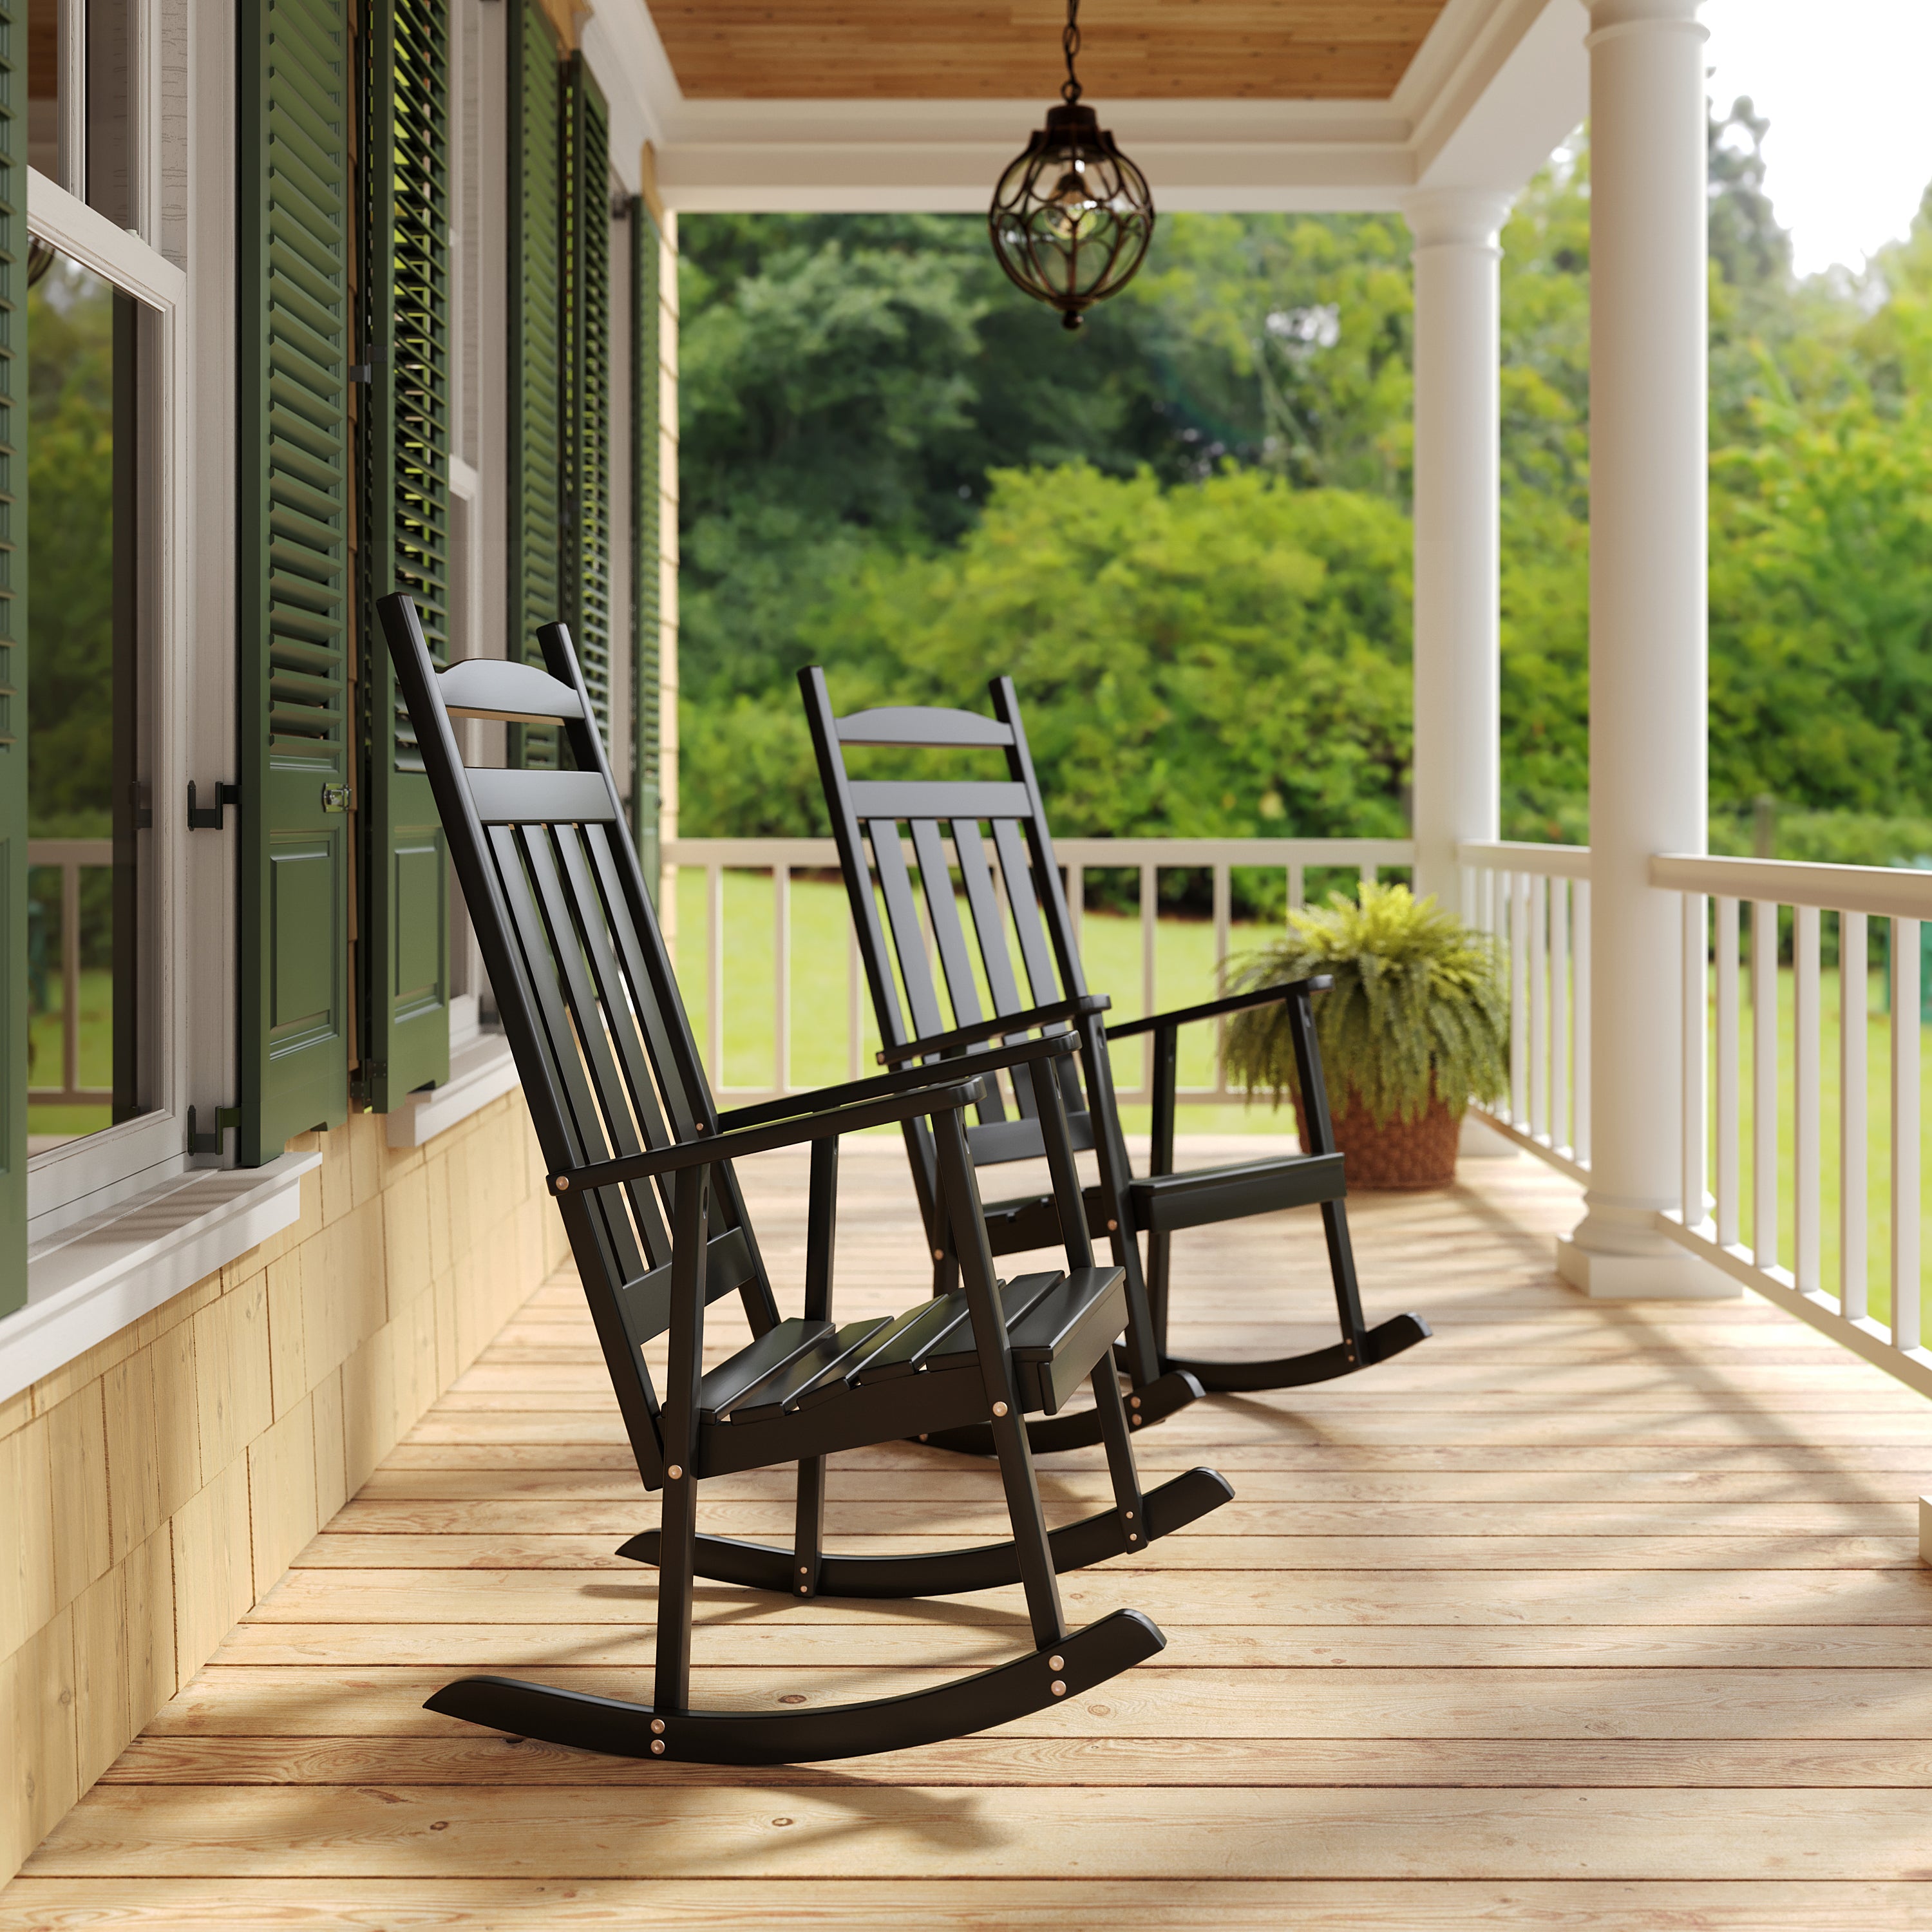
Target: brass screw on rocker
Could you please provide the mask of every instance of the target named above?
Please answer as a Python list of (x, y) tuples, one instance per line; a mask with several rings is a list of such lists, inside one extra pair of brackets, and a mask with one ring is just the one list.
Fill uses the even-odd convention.
[(654, 1734), (662, 1734), (666, 1728), (664, 1720), (661, 1718), (654, 1718), (652, 1721), (650, 1727)]
[(672, 1465), (668, 1468), (668, 1474), (670, 1479), (674, 1480), (681, 1479), (684, 1473), (681, 1466)]
[(652, 1742), (650, 1748), (652, 1754), (663, 1754), (666, 1748), (665, 1744), (662, 1739), (656, 1739)]
[(1052, 1694), (1057, 1698), (1066, 1695), (1067, 1687), (1064, 1681), (1056, 1679), (1052, 1683), (1051, 1686)]
[(1004, 1418), (1008, 1414), (1008, 1406), (1003, 1402), (994, 1403), (992, 1408), (992, 1414), (996, 1418)]
[(1048, 1659), (1050, 1670), (1056, 1673), (1062, 1671), (1065, 1668), (1064, 1656), (1054, 1655)]

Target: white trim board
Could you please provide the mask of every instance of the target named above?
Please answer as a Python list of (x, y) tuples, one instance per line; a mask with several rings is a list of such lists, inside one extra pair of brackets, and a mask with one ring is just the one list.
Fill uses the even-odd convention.
[(449, 1081), (432, 1090), (408, 1096), (386, 1116), (387, 1144), (395, 1149), (419, 1147), (506, 1094), (520, 1089), (520, 1082), (507, 1040), (500, 1033), (484, 1032), (452, 1048)]
[(58, 1232), (28, 1250), (28, 1304), (0, 1321), (0, 1400), (4, 1399), (68, 1363), (296, 1221), (300, 1215), (300, 1178), (322, 1166), (320, 1153), (288, 1154), (260, 1168), (199, 1172), (175, 1177), (136, 1198)]

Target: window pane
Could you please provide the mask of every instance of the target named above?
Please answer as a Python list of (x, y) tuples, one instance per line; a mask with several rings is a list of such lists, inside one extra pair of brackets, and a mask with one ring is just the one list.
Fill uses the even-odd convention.
[(65, 257), (44, 253), (29, 298), (29, 1135), (33, 1152), (101, 1129), (142, 1112), (138, 976), (142, 754), (138, 694), (138, 554), (134, 496), (138, 310), (133, 301)]

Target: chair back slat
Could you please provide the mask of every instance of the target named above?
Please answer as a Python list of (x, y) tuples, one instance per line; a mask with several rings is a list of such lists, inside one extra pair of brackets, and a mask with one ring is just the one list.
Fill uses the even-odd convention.
[(941, 1012), (896, 819), (862, 820), (892, 935), (893, 947), (907, 999), (914, 1039), (946, 1030), (948, 1024)]
[(1021, 825), (1012, 818), (994, 820), (992, 830), (1007, 891), (1006, 894), (1035, 1004), (1046, 1004), (1071, 995), (1072, 988), (1062, 992), (1052, 952), (1040, 920), (1035, 895), (1036, 881), (1030, 857)]
[[(568, 1165), (583, 1166), (610, 1157), (611, 1154), (590, 1071), (585, 1065), (580, 1030), (559, 968), (565, 945), (540, 908), (532, 876), (533, 848), (540, 854), (543, 827), (492, 826), (488, 834), (517, 942), (524, 956), (536, 999), (550, 1071), (558, 1087), (568, 1124)], [(596, 1190), (591, 1199), (591, 1212), (605, 1235), (618, 1272), (614, 1288), (644, 1274), (648, 1266), (628, 1213), (604, 1190)], [(566, 919), (562, 928), (572, 951), (576, 943)]]
[(986, 841), (976, 821), (963, 824), (956, 820), (952, 825), (954, 847), (995, 1013), (1020, 1012), (1030, 1003), (1022, 996), (1015, 974), (1006, 935), (1006, 919), (988, 854)]
[[(575, 836), (575, 826), (520, 826), (518, 836), (535, 886), (537, 904), (548, 926), (565, 1000), (606, 1148), (610, 1156), (634, 1154), (667, 1143), (661, 1126), (654, 1140), (648, 1134), (649, 1114), (640, 1114), (634, 1084), (620, 1072), (613, 1036), (616, 1029), (630, 1031), (627, 1003), (620, 999), (606, 1004), (592, 982), (586, 955), (604, 926), (596, 899), (584, 905), (566, 893), (552, 842)], [(671, 1243), (656, 1197), (648, 1183), (627, 1183), (622, 1189), (646, 1268), (660, 1268), (669, 1261)]]

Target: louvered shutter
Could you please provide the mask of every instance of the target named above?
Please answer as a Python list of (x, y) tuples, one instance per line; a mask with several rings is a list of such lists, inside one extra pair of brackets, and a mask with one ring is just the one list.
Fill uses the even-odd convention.
[(240, 1162), (253, 1166), (277, 1156), (291, 1134), (345, 1119), (348, 1102), (350, 721), (348, 714), (350, 454), (346, 397), (350, 331), (350, 46), (343, 0), (246, 0), (238, 10), (238, 617), (240, 767)]
[[(510, 187), (508, 594), (511, 655), (538, 662), (537, 628), (567, 614), (564, 562), (563, 392), (566, 374), (562, 171), (564, 91), (556, 40), (537, 0), (513, 0), (510, 10), (510, 121), (513, 146)], [(554, 767), (560, 755), (555, 728), (512, 728), (512, 762)]]
[(610, 725), (612, 621), (610, 593), (610, 208), (608, 118), (605, 100), (579, 52), (566, 68), (565, 185), (566, 380), (564, 416), (564, 514), (568, 577), (565, 609), (601, 733), (608, 742)]
[(376, 597), (398, 590), (415, 598), (433, 653), (443, 662), (449, 629), (448, 28), (446, 0), (372, 0), (365, 46), (363, 301), (368, 376), (361, 464), (364, 508), (360, 544), (363, 788), (361, 800), (358, 1098), (384, 1112), (413, 1090), (448, 1079), (448, 866), (434, 799), (373, 608)]
[(26, 951), (27, 729), (26, 324), (26, 9), (0, 0), (0, 72), (5, 81), (0, 98), (0, 1315), (24, 1305), (26, 1288), (26, 1248), (28, 988)]
[(631, 355), (632, 586), (632, 830), (646, 885), (656, 896), (661, 871), (662, 734), (660, 572), (662, 559), (660, 270), (662, 238), (641, 196), (630, 204)]

